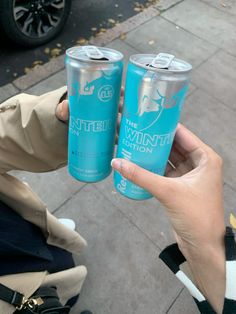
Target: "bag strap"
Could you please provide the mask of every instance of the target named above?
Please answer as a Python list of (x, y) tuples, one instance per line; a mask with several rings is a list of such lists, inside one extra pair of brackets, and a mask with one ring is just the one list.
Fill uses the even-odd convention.
[(17, 308), (21, 308), (22, 304), (24, 303), (24, 295), (5, 286), (1, 284), (0, 285), (0, 299), (16, 307)]

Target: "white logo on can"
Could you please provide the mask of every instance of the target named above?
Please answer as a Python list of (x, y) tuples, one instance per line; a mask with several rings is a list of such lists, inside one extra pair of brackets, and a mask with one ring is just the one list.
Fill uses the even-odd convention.
[(110, 85), (105, 85), (103, 86), (99, 89), (98, 96), (101, 101), (106, 102), (110, 101), (113, 97), (114, 93), (114, 90), (112, 86)]

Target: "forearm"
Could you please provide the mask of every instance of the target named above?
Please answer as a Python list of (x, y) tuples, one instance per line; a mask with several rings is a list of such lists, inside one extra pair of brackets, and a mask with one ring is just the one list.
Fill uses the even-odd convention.
[(65, 92), (67, 88), (62, 88), (55, 91), (39, 96), (35, 96), (24, 94), (20, 94), (1, 104), (1, 108), (14, 104), (14, 108), (0, 113), (0, 172), (5, 172), (14, 169), (18, 169), (39, 172), (52, 170), (66, 164), (67, 158), (67, 126), (56, 118), (55, 113), (57, 106)]

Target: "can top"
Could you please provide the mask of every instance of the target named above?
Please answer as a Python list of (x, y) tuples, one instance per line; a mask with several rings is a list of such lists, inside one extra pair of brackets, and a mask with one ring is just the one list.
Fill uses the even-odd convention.
[(152, 71), (153, 70), (158, 72), (167, 73), (173, 72), (174, 73), (183, 73), (191, 71), (192, 67), (190, 64), (182, 60), (175, 58), (175, 56), (170, 54), (164, 53), (159, 53), (158, 55), (152, 54), (136, 54), (131, 56), (130, 58), (130, 62), (135, 64), (136, 65)]
[(117, 62), (123, 59), (123, 54), (115, 50), (109, 48), (92, 46), (76, 46), (70, 48), (66, 50), (66, 55), (71, 58), (78, 60), (78, 61), (95, 63), (99, 62), (104, 63), (110, 63)]

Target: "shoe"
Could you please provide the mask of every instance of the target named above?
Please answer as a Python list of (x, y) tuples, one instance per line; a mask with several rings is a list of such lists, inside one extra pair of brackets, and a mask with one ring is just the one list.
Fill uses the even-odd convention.
[(67, 227), (72, 230), (75, 230), (76, 224), (75, 226), (75, 222), (71, 219), (61, 218), (59, 219), (58, 219), (60, 223), (61, 223)]

